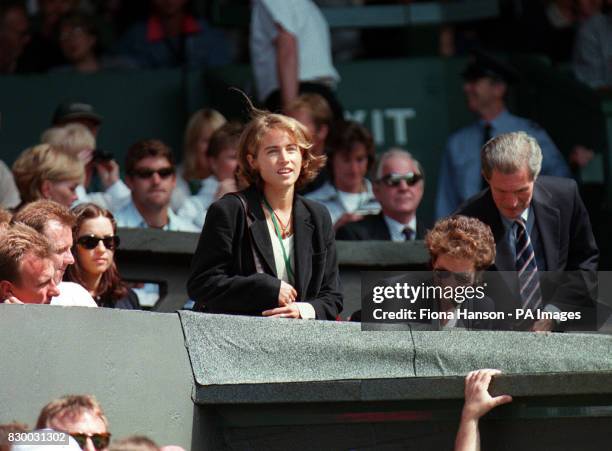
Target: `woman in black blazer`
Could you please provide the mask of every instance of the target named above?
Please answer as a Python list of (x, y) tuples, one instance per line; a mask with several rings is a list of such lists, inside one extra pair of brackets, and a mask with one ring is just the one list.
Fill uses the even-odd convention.
[(314, 156), (310, 151), (312, 145), (307, 131), (298, 121), (282, 115), (258, 112), (242, 133), (239, 146), (239, 175), (250, 186), (241, 192), (227, 195), (210, 206), (194, 258), (187, 287), (189, 295), (196, 302), (196, 310), (212, 313), (225, 313), (275, 317), (334, 320), (342, 308), (334, 233), (329, 214), (324, 206), (296, 194), (296, 190), (311, 181), (325, 161), (325, 157)]

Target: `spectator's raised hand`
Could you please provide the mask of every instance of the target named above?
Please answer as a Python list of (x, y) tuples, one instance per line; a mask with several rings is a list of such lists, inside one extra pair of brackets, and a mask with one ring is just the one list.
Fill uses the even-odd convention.
[(488, 393), (488, 388), (492, 378), (497, 375), (501, 374), (501, 371), (493, 369), (480, 369), (482, 370), (472, 371), (466, 376), (465, 383), (465, 401), (462, 416), (472, 419), (478, 419), (497, 406), (508, 403), (512, 401), (512, 397), (508, 395), (504, 395), (493, 397)]

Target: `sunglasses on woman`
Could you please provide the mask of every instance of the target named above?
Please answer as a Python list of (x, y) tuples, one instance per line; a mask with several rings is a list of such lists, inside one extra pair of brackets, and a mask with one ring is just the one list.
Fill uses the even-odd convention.
[(94, 235), (85, 235), (77, 238), (77, 244), (84, 248), (88, 250), (94, 250), (98, 245), (101, 240), (105, 248), (110, 250), (114, 250), (119, 246), (120, 242), (119, 236), (115, 235), (101, 237)]
[(406, 182), (408, 186), (412, 186), (416, 185), (419, 181), (423, 179), (423, 175), (416, 173), (410, 172), (406, 174), (391, 173), (386, 175), (382, 177), (379, 181), (390, 187), (395, 187), (399, 186), (402, 180)]
[(78, 444), (83, 450), (86, 446), (87, 438), (90, 438), (96, 450), (103, 450), (109, 446), (111, 434), (107, 432), (108, 433), (97, 433), (93, 434), (79, 433), (74, 433), (70, 432), (69, 434)]

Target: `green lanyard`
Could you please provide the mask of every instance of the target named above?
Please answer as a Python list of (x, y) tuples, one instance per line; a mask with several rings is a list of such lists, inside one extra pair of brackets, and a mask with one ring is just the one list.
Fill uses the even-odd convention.
[(274, 227), (276, 233), (280, 243), (283, 255), (286, 270), (291, 281), (295, 282), (295, 277), (290, 261), (288, 257), (284, 246), (282, 237), (279, 226), (276, 219), (275, 214), (272, 208), (264, 196), (264, 203), (269, 211)]

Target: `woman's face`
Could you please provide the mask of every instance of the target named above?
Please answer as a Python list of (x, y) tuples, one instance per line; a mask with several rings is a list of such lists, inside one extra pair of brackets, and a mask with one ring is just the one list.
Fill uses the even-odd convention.
[(83, 237), (91, 236), (98, 238), (112, 237), (114, 233), (111, 221), (107, 217), (100, 216), (98, 217), (86, 220), (82, 223), (77, 235), (77, 260), (79, 265), (84, 272), (93, 275), (100, 275), (107, 271), (112, 265), (114, 256), (114, 249), (108, 249), (100, 239), (93, 249), (88, 249), (78, 241)]
[(237, 155), (237, 150), (231, 147), (222, 150), (217, 156), (216, 158), (210, 158), (210, 166), (213, 173), (217, 178), (220, 181), (233, 178), (238, 164)]
[(447, 286), (458, 286), (473, 285), (475, 277), (475, 262), (471, 259), (454, 257), (447, 254), (441, 254), (433, 261), (433, 271), (435, 279), (440, 285)]
[(360, 191), (363, 185), (363, 181), (368, 169), (368, 154), (365, 145), (361, 143), (355, 143), (349, 152), (335, 152), (333, 156), (333, 178), (335, 186), (341, 191), (352, 192), (356, 192)]
[(197, 141), (196, 142), (196, 163), (198, 168), (205, 171), (209, 170), (209, 164), (207, 152), (211, 136), (212, 136), (213, 132), (208, 126), (203, 126), (201, 130)]
[(79, 180), (52, 181), (46, 179), (43, 183), (43, 187), (42, 191), (45, 198), (56, 202), (69, 208), (78, 197), (76, 193), (76, 189), (79, 184)]
[(251, 167), (258, 171), (265, 185), (279, 188), (293, 186), (296, 182), (300, 174), (302, 163), (302, 155), (298, 144), (295, 139), (282, 129), (270, 129), (264, 136), (258, 148), (255, 157), (248, 155), (247, 157)]

